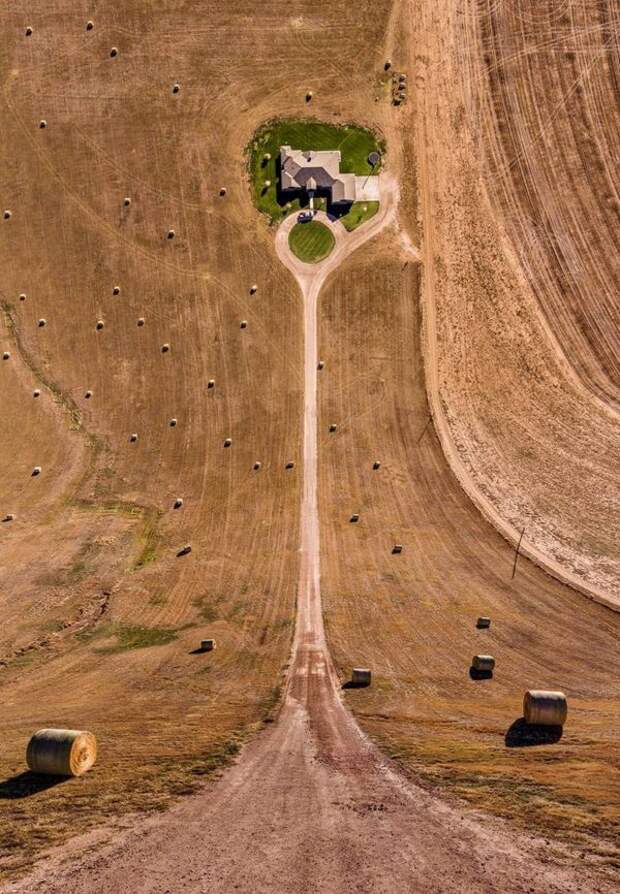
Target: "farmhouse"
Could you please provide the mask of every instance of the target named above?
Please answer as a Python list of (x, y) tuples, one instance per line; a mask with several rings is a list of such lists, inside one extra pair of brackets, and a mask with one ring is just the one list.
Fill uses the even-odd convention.
[(305, 190), (311, 197), (317, 189), (330, 191), (332, 204), (351, 204), (357, 201), (373, 198), (376, 191), (378, 199), (378, 176), (357, 177), (354, 173), (340, 173), (341, 153), (337, 150), (329, 150), (306, 151), (294, 149), (284, 144), (280, 149), (281, 177), (282, 191)]

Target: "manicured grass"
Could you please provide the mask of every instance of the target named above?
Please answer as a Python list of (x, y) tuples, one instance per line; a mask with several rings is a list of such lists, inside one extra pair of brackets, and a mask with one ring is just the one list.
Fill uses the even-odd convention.
[(301, 260), (308, 263), (315, 263), (327, 257), (333, 249), (335, 242), (334, 236), (329, 228), (320, 222), (313, 220), (303, 223), (298, 223), (294, 225), (289, 235), (289, 246), (294, 254)]
[[(385, 151), (383, 143), (372, 131), (352, 125), (336, 125), (309, 119), (282, 119), (269, 122), (258, 130), (247, 148), (249, 172), (254, 203), (259, 210), (269, 216), (272, 222), (278, 222), (293, 211), (298, 211), (306, 202), (305, 194), (290, 200), (279, 193), (279, 153), (281, 145), (289, 145), (296, 149), (341, 150), (341, 172), (354, 173), (360, 176), (379, 173), (380, 165), (373, 169), (368, 162), (368, 155), (375, 150), (381, 154)], [(270, 186), (265, 186), (266, 181), (270, 181)], [(265, 160), (267, 154), (272, 157)]]
[(348, 231), (353, 231), (362, 224), (369, 220), (377, 213), (379, 206), (379, 202), (375, 201), (359, 202), (353, 204), (349, 212), (340, 218), (342, 223)]

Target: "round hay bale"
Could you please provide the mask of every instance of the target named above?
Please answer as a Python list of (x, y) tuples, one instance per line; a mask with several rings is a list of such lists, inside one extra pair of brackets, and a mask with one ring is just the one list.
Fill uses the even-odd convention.
[(2, 519), (3, 522), (10, 522), (14, 519), (14, 515), (11, 513), (7, 513)]
[(130, 206), (132, 202), (131, 197), (128, 197), (128, 196), (124, 198), (123, 203), (125, 207), (129, 207)]
[(182, 507), (184, 502), (182, 498), (177, 498), (174, 500), (173, 507), (174, 509), (178, 509)]
[(43, 729), (36, 732), (29, 741), (26, 754), (26, 761), (31, 771), (44, 774), (67, 776), (81, 776), (94, 765), (97, 755), (97, 746), (95, 737), (92, 733), (85, 731), (58, 729)]
[(34, 389), (33, 392), (33, 396), (34, 398), (38, 398), (39, 397), (41, 392), (40, 391), (39, 389)]
[(271, 186), (272, 181), (268, 179), (266, 181), (265, 179), (264, 185), (267, 189), (268, 188)]
[(392, 549), (392, 554), (397, 555), (401, 554), (403, 550), (403, 548), (402, 544), (394, 544), (394, 545)]
[(529, 690), (525, 692), (523, 703), (523, 713), (526, 724), (554, 726), (563, 726), (567, 716), (567, 700), (565, 694), (560, 691)]
[(85, 399), (89, 399), (91, 398), (93, 393), (92, 390), (87, 390), (85, 393)]
[(350, 522), (353, 523), (357, 523), (359, 520), (359, 513), (353, 513), (350, 517)]
[(374, 461), (373, 464), (373, 470), (379, 470), (381, 466), (381, 463), (378, 461)]
[(86, 29), (87, 31), (91, 31), (94, 27), (94, 23), (92, 20), (88, 20), (86, 24)]
[(240, 324), (240, 328), (243, 329), (247, 328), (247, 324), (248, 325), (246, 320), (242, 320)]
[(305, 96), (306, 102), (310, 102), (312, 100), (313, 96), (313, 92), (311, 91), (307, 91)]
[(489, 628), (491, 624), (491, 619), (488, 617), (482, 616), (477, 619), (476, 626), (479, 629), (485, 629)]
[(145, 322), (145, 318), (141, 317), (139, 317), (137, 323), (138, 327), (140, 327), (144, 326)]
[(131, 433), (129, 439), (130, 442), (134, 443), (138, 441), (138, 434), (136, 433)]
[(402, 84), (406, 83), (407, 79), (407, 75), (403, 73), (402, 72), (399, 76), (399, 82)]
[(114, 58), (118, 55), (118, 51), (119, 52), (117, 47), (112, 47), (110, 51), (110, 57)]
[(224, 447), (227, 448), (231, 447), (232, 443), (232, 439), (230, 438), (226, 438), (224, 441)]
[(250, 294), (254, 294), (257, 292), (258, 286), (257, 284), (252, 284), (250, 287)]
[(112, 294), (115, 295), (119, 295), (121, 291), (121, 287), (117, 285), (115, 285), (112, 290)]
[(213, 389), (215, 385), (215, 381), (214, 379), (210, 379), (209, 378), (207, 387), (210, 389)]
[(387, 71), (391, 68), (392, 64), (392, 61), (389, 59), (387, 59), (384, 64), (384, 70)]
[(28, 296), (24, 293), (21, 293), (19, 296), (19, 300), (21, 301), (25, 301), (27, 297)]
[(39, 328), (43, 328), (46, 324), (46, 319), (44, 318), (40, 318), (38, 321), (38, 326)]
[(3, 216), (5, 220), (9, 220), (11, 218), (12, 214), (11, 210), (7, 209), (3, 211)]
[(257, 471), (260, 470), (261, 466), (261, 462), (257, 461), (253, 464), (253, 470)]
[(337, 425), (333, 423), (329, 425), (329, 432), (332, 433), (336, 432), (337, 430)]
[(11, 352), (6, 351), (4, 352), (3, 353), (3, 360), (9, 360), (11, 356), (10, 353)]
[(294, 463), (293, 461), (288, 461), (285, 465), (285, 469), (289, 470), (293, 469), (295, 464)]
[(263, 155), (263, 159), (266, 161), (268, 161), (272, 159), (271, 153), (268, 152)]
[(495, 664), (495, 660), (493, 656), (487, 655), (476, 655), (472, 657), (471, 667), (477, 671), (493, 671)]
[(227, 191), (225, 187), (221, 187), (219, 191), (219, 195), (223, 197), (224, 196), (226, 195)]
[(320, 370), (321, 370), (324, 368), (325, 364), (323, 360), (319, 360), (317, 365), (317, 369)]
[(42, 470), (40, 466), (35, 466), (32, 471), (31, 476), (32, 477), (36, 477), (40, 475)]
[(172, 240), (170, 239), (174, 239), (175, 235), (175, 233), (174, 229), (169, 229), (167, 233), (167, 239)]
[(39, 128), (41, 129), (45, 129), (47, 126), (47, 122), (45, 119), (41, 119), (39, 123)]
[(173, 417), (169, 421), (169, 426), (172, 427), (176, 427), (177, 423), (177, 419)]
[(180, 85), (177, 83), (175, 83), (172, 88), (172, 93), (174, 94), (178, 94), (180, 91)]
[(371, 685), (371, 671), (367, 668), (353, 668), (352, 671), (351, 682), (353, 686), (360, 687), (366, 687)]
[(170, 344), (168, 343), (164, 343), (161, 348), (161, 352), (164, 353), (165, 353), (169, 352), (170, 348)]
[(205, 652), (213, 651), (216, 647), (216, 641), (213, 639), (205, 639), (201, 640), (200, 651)]
[(33, 30), (32, 26), (28, 26), (25, 28), (25, 32), (26, 36), (30, 36), (33, 34)]
[(98, 320), (96, 324), (96, 328), (98, 331), (103, 329), (105, 324), (104, 325), (104, 321), (100, 320)]

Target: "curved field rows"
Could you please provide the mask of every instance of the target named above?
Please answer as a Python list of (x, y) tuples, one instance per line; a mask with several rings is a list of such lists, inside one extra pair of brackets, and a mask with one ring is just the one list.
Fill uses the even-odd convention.
[[(618, 584), (617, 421), (611, 407), (613, 342), (598, 338), (593, 320), (612, 313), (605, 289), (596, 307), (583, 290), (559, 307), (557, 271), (525, 265), (514, 250), (522, 187), (503, 176), (496, 194), (488, 191), (505, 152), (491, 138), (502, 96), (479, 77), (486, 6), (420, 3), (278, 2), (97, 3), (96, 12), (66, 0), (39, 1), (25, 13), (15, 3), (0, 13), (6, 53), (0, 62), (0, 193), (10, 218), (0, 220), (1, 320), (0, 403), (3, 414), (0, 517), (15, 515), (0, 529), (0, 695), (3, 707), (0, 872), (22, 871), (40, 850), (108, 817), (167, 804), (224, 763), (273, 707), (290, 647), (299, 574), (303, 391), (303, 309), (294, 280), (276, 261), (272, 234), (250, 204), (243, 150), (257, 126), (274, 116), (307, 115), (379, 127), (389, 145), (388, 172), (401, 182), (403, 231), (394, 227), (354, 256), (324, 285), (320, 300), (319, 469), (323, 589), (327, 633), (339, 671), (367, 662), (376, 674), (373, 689), (350, 696), (365, 729), (417, 772), (489, 810), (589, 848), (593, 872), (618, 865), (618, 646), (620, 615), (580, 596), (523, 559), (511, 582), (513, 550), (468, 500), (453, 471), (509, 538), (525, 525), (524, 551), (553, 563), (585, 589), (610, 598)], [(307, 642), (289, 691), (290, 725), (276, 724), (224, 780), (249, 786), (253, 807), (223, 784), (218, 803), (226, 822), (207, 830), (220, 847), (217, 864), (194, 853), (192, 831), (210, 807), (209, 789), (172, 812), (148, 846), (163, 875), (178, 882), (174, 834), (186, 830), (185, 866), (198, 858), (225, 891), (232, 885), (228, 829), (235, 835), (236, 859), (262, 871), (265, 852), (297, 891), (312, 884), (318, 854), (327, 882), (351, 888), (343, 852), (372, 879), (393, 863), (393, 835), (423, 807), (430, 822), (411, 836), (400, 871), (457, 891), (453, 855), (470, 848), (469, 819), (418, 791), (413, 802), (398, 796), (399, 778), (389, 784), (395, 810), (373, 843), (381, 859), (373, 864), (359, 845), (359, 828), (372, 835), (386, 784), (380, 759), (357, 760), (366, 745), (333, 694), (330, 658)], [(69, 784), (44, 786), (23, 771), (27, 736), (44, 725), (81, 726), (97, 733), (102, 754), (94, 772)], [(521, 691), (529, 685), (565, 687), (572, 709), (563, 739), (548, 749), (523, 747), (519, 724)], [(383, 64), (388, 56), (409, 75), (410, 102), (395, 110)], [(469, 680), (469, 659), (482, 645), (499, 660), (494, 681)], [(276, 833), (264, 811), (282, 798), (293, 820)], [(486, 839), (482, 825), (467, 877), (478, 878)], [(434, 843), (443, 856), (442, 874), (419, 859)], [(513, 838), (512, 855), (524, 889), (530, 870)], [(555, 870), (541, 856), (534, 885), (542, 891)], [(126, 857), (137, 879), (144, 871), (139, 843)], [(472, 624), (480, 612), (493, 615), (492, 629), (480, 635)], [(202, 636), (216, 637), (215, 653), (193, 654)], [(293, 828), (302, 863), (289, 860), (287, 831)], [(484, 126), (472, 132), (467, 111), (485, 108)], [(505, 838), (492, 832), (495, 853), (505, 852)], [(494, 17), (492, 33), (513, 25)], [(503, 889), (515, 885), (504, 866)], [(93, 889), (87, 866), (80, 883)], [(417, 266), (421, 230), (424, 267)]]
[(620, 237), (620, 206), (618, 164), (620, 153), (619, 51), (620, 45), (620, 10), (616, 3), (594, 0), (560, 3), (551, 2), (498, 4), (490, 0), (472, 5), (460, 24), (461, 62), (467, 74), (465, 109), (475, 143), (481, 154), (488, 192), (503, 221), (519, 263), (566, 358), (589, 389), (619, 410), (620, 399)]
[[(520, 230), (529, 219), (522, 207), (526, 194), (550, 228), (552, 224), (585, 265), (595, 266), (600, 274), (616, 256), (602, 223), (598, 240), (590, 240), (588, 253), (580, 254), (571, 217), (576, 192), (568, 173), (573, 157), (568, 151), (563, 165), (553, 161), (563, 153), (565, 141), (538, 121), (497, 117), (492, 101), (501, 71), (505, 84), (519, 83), (511, 97), (530, 95), (528, 109), (538, 108), (541, 89), (513, 66), (538, 57), (536, 45), (516, 60), (508, 39), (498, 44), (495, 52), (506, 52), (487, 73), (485, 59), (493, 49), (480, 35), (490, 20), (510, 31), (512, 21), (505, 4), (469, 5), (458, 13), (449, 2), (430, 7), (424, 4), (411, 16), (419, 111), (416, 121), (420, 186), (426, 236), (424, 297), (429, 391), (442, 444), (459, 479), (486, 516), (514, 543), (524, 528), (523, 552), (585, 592), (617, 606), (620, 560), (616, 535), (620, 525), (619, 417), (612, 403), (593, 396), (578, 358), (592, 370), (595, 356), (602, 356), (602, 342), (592, 338), (587, 347), (571, 322), (583, 316), (578, 303), (586, 304), (614, 351), (613, 303), (584, 265), (579, 296), (568, 290), (560, 302), (548, 270), (555, 239), (539, 236), (544, 254), (539, 259)], [(497, 174), (500, 133), (505, 143), (511, 132), (550, 158), (546, 165), (522, 161), (520, 176), (528, 186), (514, 187), (510, 209), (504, 201), (508, 179)], [(598, 187), (594, 162), (592, 178), (579, 177), (580, 192), (608, 218), (607, 194)], [(548, 53), (542, 16), (540, 53), (548, 76), (564, 59), (563, 53)], [(618, 136), (600, 124), (600, 141)], [(589, 228), (595, 226), (595, 210), (583, 214)], [(553, 217), (545, 203), (550, 193), (558, 213)], [(514, 157), (525, 158), (519, 145)], [(556, 117), (564, 113), (558, 101)], [(505, 169), (515, 171), (510, 158)]]
[[(617, 655), (620, 615), (584, 598), (522, 559), (511, 581), (514, 551), (482, 518), (452, 476), (429, 418), (420, 336), (419, 269), (389, 258), (391, 241), (386, 235), (367, 257), (354, 256), (326, 287), (321, 300), (320, 350), (326, 364), (320, 378), (319, 451), (323, 600), (328, 641), (344, 679), (352, 665), (373, 668), (373, 688), (346, 694), (364, 729), (419, 775), (476, 804), (530, 829), (537, 827), (580, 844), (605, 861), (617, 859), (618, 799), (620, 793)], [(546, 748), (523, 748), (520, 723), (523, 691), (532, 687), (564, 689), (570, 700), (569, 718), (562, 741)], [(493, 654), (498, 665), (493, 680), (472, 680), (468, 674), (473, 654)], [(491, 615), (492, 629), (478, 631), (475, 626), (478, 615)], [(404, 546), (401, 555), (391, 554), (395, 542)]]

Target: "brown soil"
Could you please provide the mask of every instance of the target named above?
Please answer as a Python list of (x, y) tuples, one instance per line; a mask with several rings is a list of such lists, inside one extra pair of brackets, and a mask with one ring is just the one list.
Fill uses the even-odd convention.
[[(602, 601), (617, 598), (620, 564), (615, 537), (618, 526), (617, 313), (609, 168), (618, 132), (610, 99), (619, 66), (612, 50), (614, 4), (569, 2), (560, 17), (553, 3), (529, 3), (375, 2), (266, 2), (98, 3), (96, 12), (66, 0), (40, 1), (23, 10), (11, 3), (0, 14), (3, 35), (0, 158), (2, 200), (13, 216), (1, 222), (2, 362), (2, 488), (0, 558), (0, 695), (3, 706), (0, 870), (7, 876), (29, 867), (35, 854), (95, 825), (102, 829), (63, 847), (21, 884), (21, 890), (289, 890), (570, 891), (611, 890), (618, 863), (618, 614), (590, 601), (521, 558), (512, 581), (513, 543), (524, 526), (523, 553)], [(303, 348), (304, 322), (298, 287), (274, 254), (274, 235), (251, 207), (242, 152), (256, 126), (275, 115), (308, 114), (381, 128), (389, 146), (388, 170), (401, 186), (400, 222), (345, 262), (320, 292), (317, 353)], [(46, 788), (23, 774), (25, 745), (32, 730), (49, 724), (92, 728), (100, 742), (100, 763), (85, 778)], [(519, 748), (520, 697), (527, 686), (561, 686), (569, 696), (569, 720), (560, 742)], [(374, 669), (373, 688), (346, 695), (364, 728), (417, 776), (511, 821), (483, 819), (407, 781), (369, 745), (342, 706), (336, 688), (352, 666), (365, 663)], [(231, 771), (164, 815), (125, 818), (126, 833), (106, 821), (192, 792), (273, 709), (291, 641), (296, 604), (300, 610), (295, 658), (279, 720), (247, 747)], [(469, 680), (469, 660), (482, 644), (498, 658), (493, 681)], [(387, 56), (408, 75), (409, 100), (397, 110), (391, 105)], [(321, 552), (298, 549), (319, 516), (308, 509), (308, 487), (319, 493)], [(308, 361), (324, 357), (316, 419), (308, 411)], [(304, 427), (318, 426), (318, 478), (303, 460)], [(190, 654), (204, 635), (218, 640), (209, 656)], [(523, 836), (514, 826), (548, 830), (547, 841)], [(334, 667), (322, 637), (321, 589)], [(478, 613), (493, 616), (490, 632), (472, 626)], [(583, 92), (571, 91), (570, 61)]]

